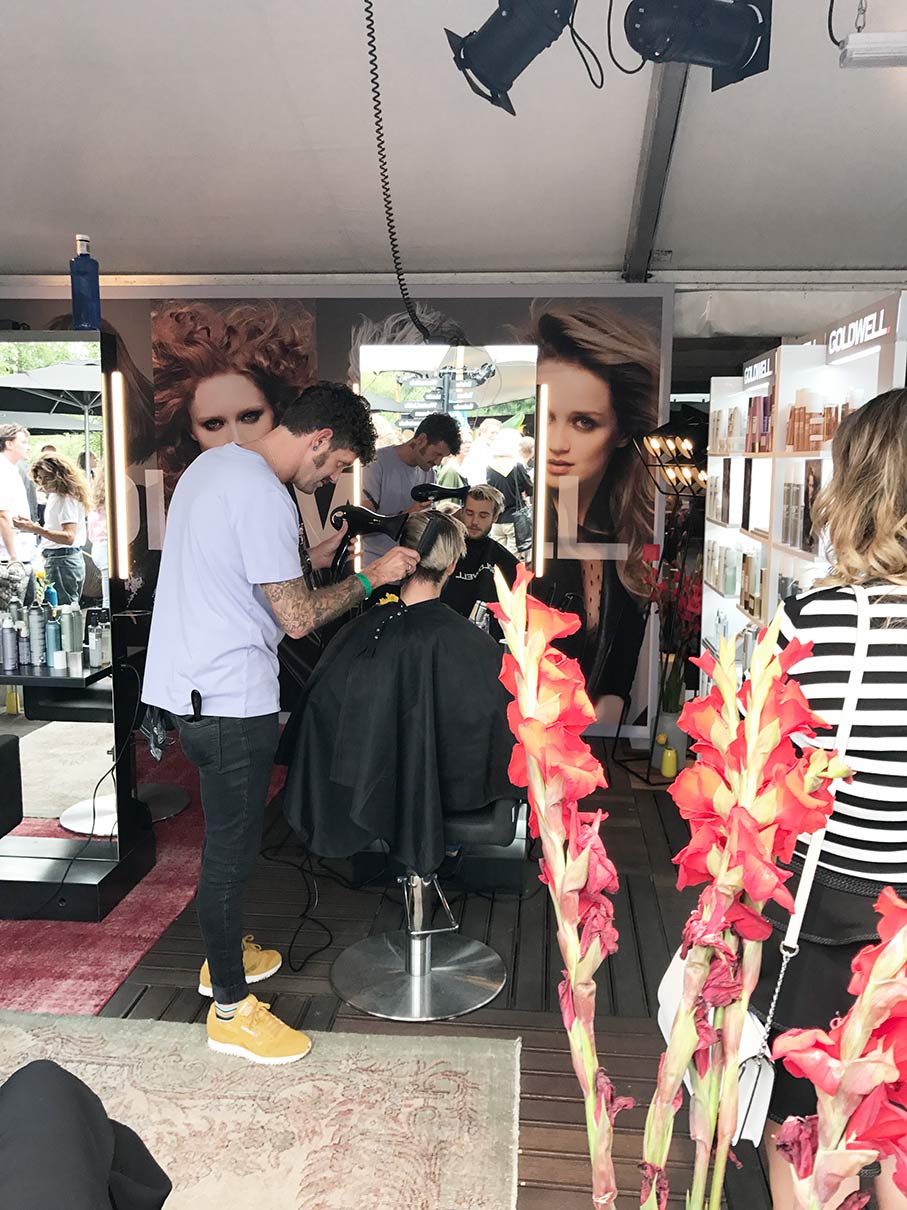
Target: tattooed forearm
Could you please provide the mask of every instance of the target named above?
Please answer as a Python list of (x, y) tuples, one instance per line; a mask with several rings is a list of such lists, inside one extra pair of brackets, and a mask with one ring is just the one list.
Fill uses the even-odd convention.
[(361, 581), (354, 576), (335, 584), (315, 590), (308, 589), (302, 578), (289, 581), (266, 584), (261, 586), (279, 623), (290, 637), (299, 638), (316, 630), (327, 623), (341, 616), (365, 598), (365, 591)]

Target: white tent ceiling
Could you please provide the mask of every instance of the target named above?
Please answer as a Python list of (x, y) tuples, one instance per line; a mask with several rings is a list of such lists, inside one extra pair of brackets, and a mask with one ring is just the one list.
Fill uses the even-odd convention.
[[(90, 233), (104, 272), (123, 274), (377, 273), (390, 267), (378, 186), (361, 0), (89, 0), (4, 0), (0, 113), (4, 114), (0, 209), (4, 217), (0, 274), (43, 274), (64, 272), (75, 230)], [(516, 120), (474, 98), (452, 65), (442, 27), (468, 32), (489, 16), (495, 0), (376, 0), (382, 87), (398, 223), (406, 265), (412, 272), (616, 271), (623, 264), (652, 69), (627, 78), (606, 64), (607, 88), (593, 91), (566, 35), (532, 65), (513, 88)], [(666, 269), (746, 278), (754, 271), (886, 270), (907, 268), (907, 70), (841, 71), (825, 32), (826, 0), (776, 0), (772, 64), (767, 74), (711, 95), (708, 72), (694, 68), (687, 90), (656, 242), (671, 253)], [(871, 29), (907, 28), (904, 0), (869, 0)], [(577, 23), (602, 54), (605, 0), (582, 0)], [(615, 4), (616, 47), (624, 62), (633, 63), (619, 24), (624, 2)], [(838, 27), (849, 29), (857, 0), (838, 0)]]

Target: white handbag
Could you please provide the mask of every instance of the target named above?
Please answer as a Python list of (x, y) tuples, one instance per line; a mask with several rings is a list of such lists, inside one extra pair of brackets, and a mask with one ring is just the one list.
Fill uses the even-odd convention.
[[(750, 1009), (741, 1032), (739, 1073), (738, 1118), (733, 1145), (742, 1138), (758, 1145), (762, 1139), (774, 1082), (774, 1064), (770, 1054), (769, 1041), (777, 1002), (788, 965), (798, 951), (798, 942), (804, 914), (811, 890), (825, 834), (824, 828), (811, 837), (799, 883), (794, 906), (781, 946), (781, 966), (769, 1009), (764, 1022)], [(857, 606), (857, 626), (854, 655), (835, 743), (838, 756), (844, 760), (853, 724), (868, 647), (870, 624), (868, 597), (864, 587), (853, 585)], [(677, 950), (658, 988), (658, 1025), (667, 1042), (682, 995), (684, 963)], [(692, 1088), (688, 1073), (684, 1079), (687, 1089)], [(837, 787), (835, 782), (829, 787), (833, 798)]]

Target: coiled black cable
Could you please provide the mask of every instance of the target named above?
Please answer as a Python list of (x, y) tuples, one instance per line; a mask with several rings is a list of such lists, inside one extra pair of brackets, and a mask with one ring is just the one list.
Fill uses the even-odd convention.
[(409, 318), (426, 343), (431, 341), (431, 334), (418, 315), (409, 293), (404, 271), (397, 232), (391, 191), (387, 150), (384, 130), (373, 0), (364, 0), (367, 49), (369, 61), (370, 88), (372, 96), (378, 166), (388, 237), (394, 269), (400, 294)]

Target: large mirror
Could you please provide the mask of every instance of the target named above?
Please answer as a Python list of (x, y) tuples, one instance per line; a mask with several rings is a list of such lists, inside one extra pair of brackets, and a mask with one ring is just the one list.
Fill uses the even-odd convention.
[(118, 856), (116, 794), (113, 766), (114, 741), (107, 498), (107, 466), (100, 335), (92, 332), (0, 332), (0, 616), (2, 647), (0, 670), (0, 744), (5, 804), (0, 816), (0, 857), (11, 852), (75, 854), (66, 843), (95, 837), (112, 861)]
[[(420, 504), (411, 489), (432, 483), (449, 490), (450, 495), (422, 496), (421, 505), (446, 508), (466, 524), (471, 553), (479, 551), (476, 544), (490, 537), (517, 561), (532, 562), (536, 400), (536, 347), (520, 345), (460, 346), (424, 345), (362, 345), (359, 351), (361, 379), (359, 390), (369, 400), (378, 434), (378, 459), (363, 472), (360, 490), (362, 504), (380, 513), (392, 513)], [(363, 555), (377, 557), (384, 538), (380, 535), (364, 539)], [(469, 605), (466, 593), (455, 607)], [(468, 488), (478, 488), (477, 496), (465, 494)], [(482, 488), (492, 488), (483, 499)]]

